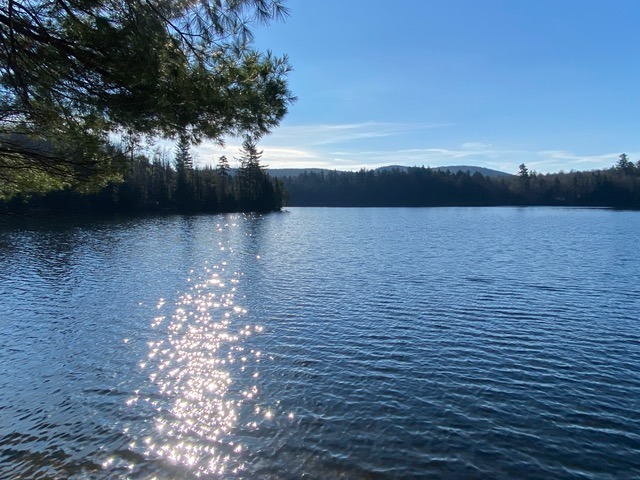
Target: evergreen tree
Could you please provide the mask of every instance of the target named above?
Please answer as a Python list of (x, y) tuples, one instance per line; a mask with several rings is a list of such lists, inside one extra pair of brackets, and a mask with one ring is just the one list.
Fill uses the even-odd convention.
[(523, 163), (519, 165), (519, 169), (518, 176), (523, 179), (529, 178), (529, 173), (528, 169), (524, 163)]
[(246, 137), (240, 150), (241, 155), (239, 159), (240, 165), (238, 176), (238, 200), (243, 211), (266, 211), (279, 210), (282, 205), (282, 191), (279, 196), (271, 179), (265, 171), (266, 166), (261, 165), (260, 161), (263, 152), (258, 150), (255, 142), (252, 138)]
[(189, 131), (194, 143), (206, 138), (221, 142), (226, 135), (249, 134), (257, 138), (278, 125), (294, 98), (288, 88), (287, 76), (290, 69), (287, 59), (252, 50), (250, 25), (285, 17), (288, 12), (280, 0), (203, 1), (161, 0), (100, 0), (86, 1), (64, 0), (12, 0), (0, 3), (0, 199), (19, 194), (69, 187), (96, 188), (121, 177), (123, 171), (122, 152), (112, 144), (112, 136), (124, 133), (154, 137), (173, 138), (181, 132)]
[(195, 192), (193, 174), (193, 161), (190, 152), (190, 147), (186, 136), (183, 132), (179, 137), (176, 147), (174, 161), (176, 172), (176, 188), (175, 193), (176, 205), (181, 211), (194, 210), (196, 206)]
[(218, 183), (218, 201), (221, 211), (232, 211), (235, 207), (235, 203), (231, 189), (230, 168), (229, 163), (226, 156), (222, 155), (219, 158), (216, 168), (216, 175)]
[(183, 133), (179, 135), (177, 144), (176, 145), (175, 162), (176, 170), (186, 170), (190, 171), (193, 170), (193, 160), (192, 156), (190, 152), (190, 146), (188, 138), (186, 134)]
[(635, 173), (636, 166), (633, 162), (629, 160), (627, 155), (624, 153), (619, 156), (615, 168), (627, 174)]
[(257, 200), (260, 194), (258, 191), (259, 179), (261, 173), (260, 162), (262, 151), (258, 151), (255, 142), (249, 138), (245, 138), (240, 149), (240, 157), (236, 159), (239, 161), (240, 165), (238, 172), (237, 185), (238, 198), (244, 210), (256, 210)]
[(219, 158), (216, 169), (217, 173), (220, 177), (228, 178), (230, 168), (229, 163), (226, 156), (222, 154)]

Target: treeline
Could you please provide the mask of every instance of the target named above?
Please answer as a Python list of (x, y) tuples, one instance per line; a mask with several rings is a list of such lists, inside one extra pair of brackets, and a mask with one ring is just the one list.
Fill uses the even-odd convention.
[(286, 194), (281, 181), (270, 177), (260, 163), (261, 153), (250, 140), (245, 140), (241, 150), (240, 167), (232, 171), (226, 158), (222, 156), (215, 167), (194, 168), (188, 142), (182, 137), (177, 144), (174, 160), (170, 160), (167, 155), (158, 150), (151, 158), (141, 154), (132, 156), (127, 162), (122, 182), (111, 183), (96, 193), (86, 194), (70, 189), (51, 192), (45, 195), (33, 195), (27, 198), (18, 196), (5, 203), (0, 203), (0, 211), (17, 213), (31, 211), (127, 213), (156, 212), (200, 213), (247, 212), (267, 212), (280, 210), (285, 202)]
[(55, 191), (43, 196), (17, 197), (0, 206), (0, 211), (19, 212), (43, 210), (58, 212), (149, 212), (214, 213), (247, 211), (266, 212), (279, 210), (286, 204), (293, 206), (378, 207), (471, 206), (529, 205), (606, 207), (640, 209), (640, 162), (632, 163), (624, 153), (610, 169), (549, 174), (531, 173), (523, 163), (517, 175), (496, 177), (461, 171), (455, 173), (422, 167), (402, 169), (361, 170), (357, 172), (329, 171), (309, 171), (279, 179), (270, 177), (260, 163), (261, 153), (249, 139), (242, 145), (239, 169), (231, 169), (226, 158), (221, 156), (215, 167), (194, 168), (187, 141), (179, 140), (173, 161), (159, 151), (150, 158), (144, 155), (133, 156), (128, 160), (123, 182), (110, 184), (97, 193), (82, 194), (74, 190)]
[(623, 154), (616, 165), (609, 169), (580, 172), (541, 174), (530, 172), (523, 163), (517, 176), (488, 177), (478, 173), (441, 171), (423, 167), (414, 167), (406, 169), (362, 170), (355, 172), (305, 172), (297, 176), (283, 177), (283, 182), (290, 195), (289, 206), (347, 206), (351, 207), (398, 206), (416, 207), (427, 206), (487, 206), (510, 205), (585, 206), (640, 209), (640, 162), (634, 164)]

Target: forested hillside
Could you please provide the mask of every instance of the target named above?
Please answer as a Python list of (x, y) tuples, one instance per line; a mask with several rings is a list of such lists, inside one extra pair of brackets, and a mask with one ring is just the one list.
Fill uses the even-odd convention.
[(623, 154), (616, 165), (609, 169), (592, 171), (546, 174), (531, 173), (523, 163), (518, 175), (509, 177), (488, 177), (477, 172), (473, 174), (461, 171), (454, 173), (421, 167), (404, 169), (362, 170), (355, 172), (344, 172), (334, 171), (318, 173), (311, 171), (295, 176), (282, 178), (284, 185), (289, 192), (289, 205), (296, 206), (453, 206), (530, 205), (595, 206), (627, 208), (640, 208), (640, 162), (634, 164)]

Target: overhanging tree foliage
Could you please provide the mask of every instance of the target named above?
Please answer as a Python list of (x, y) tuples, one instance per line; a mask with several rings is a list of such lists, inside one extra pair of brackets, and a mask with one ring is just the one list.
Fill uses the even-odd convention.
[(286, 77), (290, 69), (287, 59), (251, 49), (250, 25), (283, 17), (288, 13), (280, 0), (4, 0), (0, 5), (0, 199), (27, 191), (43, 191), (70, 186), (98, 186), (118, 175), (124, 158), (111, 143), (116, 133), (166, 137), (185, 136), (194, 144), (205, 138), (220, 142), (225, 135), (248, 135), (257, 138), (279, 124), (294, 98), (289, 90)]

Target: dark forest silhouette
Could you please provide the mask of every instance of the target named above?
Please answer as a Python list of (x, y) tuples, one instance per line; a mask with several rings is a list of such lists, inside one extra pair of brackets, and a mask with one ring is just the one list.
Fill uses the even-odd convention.
[(230, 168), (228, 160), (222, 155), (215, 167), (194, 168), (188, 145), (178, 142), (173, 163), (160, 153), (150, 159), (142, 154), (131, 159), (123, 182), (111, 184), (98, 193), (85, 195), (69, 190), (52, 192), (43, 196), (34, 196), (28, 199), (18, 197), (3, 205), (3, 211), (20, 212), (43, 210), (62, 212), (90, 211), (131, 213), (142, 212), (220, 213), (246, 211), (266, 212), (279, 210), (284, 206), (379, 207), (540, 205), (545, 206), (578, 206), (640, 209), (640, 162), (632, 163), (624, 153), (610, 169), (549, 174), (532, 173), (523, 163), (517, 175), (494, 177), (462, 171), (452, 172), (420, 167), (361, 170), (357, 172), (331, 171), (305, 171), (297, 175), (272, 178), (260, 163), (261, 153), (253, 142), (247, 140), (242, 146), (238, 169)]
[(239, 158), (240, 168), (232, 172), (226, 157), (221, 156), (216, 167), (194, 168), (188, 142), (182, 138), (178, 141), (173, 163), (160, 150), (150, 159), (144, 155), (133, 156), (128, 162), (122, 182), (112, 183), (97, 193), (82, 194), (72, 189), (51, 192), (45, 195), (34, 195), (27, 198), (19, 196), (0, 206), (3, 210), (15, 213), (37, 211), (74, 212), (137, 213), (145, 212), (214, 213), (248, 211), (263, 212), (277, 211), (282, 208), (285, 198), (285, 193), (280, 180), (270, 177), (260, 163), (261, 152), (257, 150), (255, 143), (247, 138), (243, 144)]
[(291, 206), (400, 206), (478, 206), (525, 205), (582, 206), (629, 208), (640, 209), (640, 162), (635, 164), (623, 153), (616, 164), (611, 169), (588, 171), (573, 171), (568, 173), (540, 174), (530, 171), (523, 163), (517, 175), (501, 177), (488, 177), (477, 172), (473, 174), (462, 171), (453, 172), (420, 167), (397, 169), (361, 170), (357, 172), (342, 172), (338, 171), (320, 172), (308, 171), (296, 176), (282, 177), (283, 182), (289, 193)]

